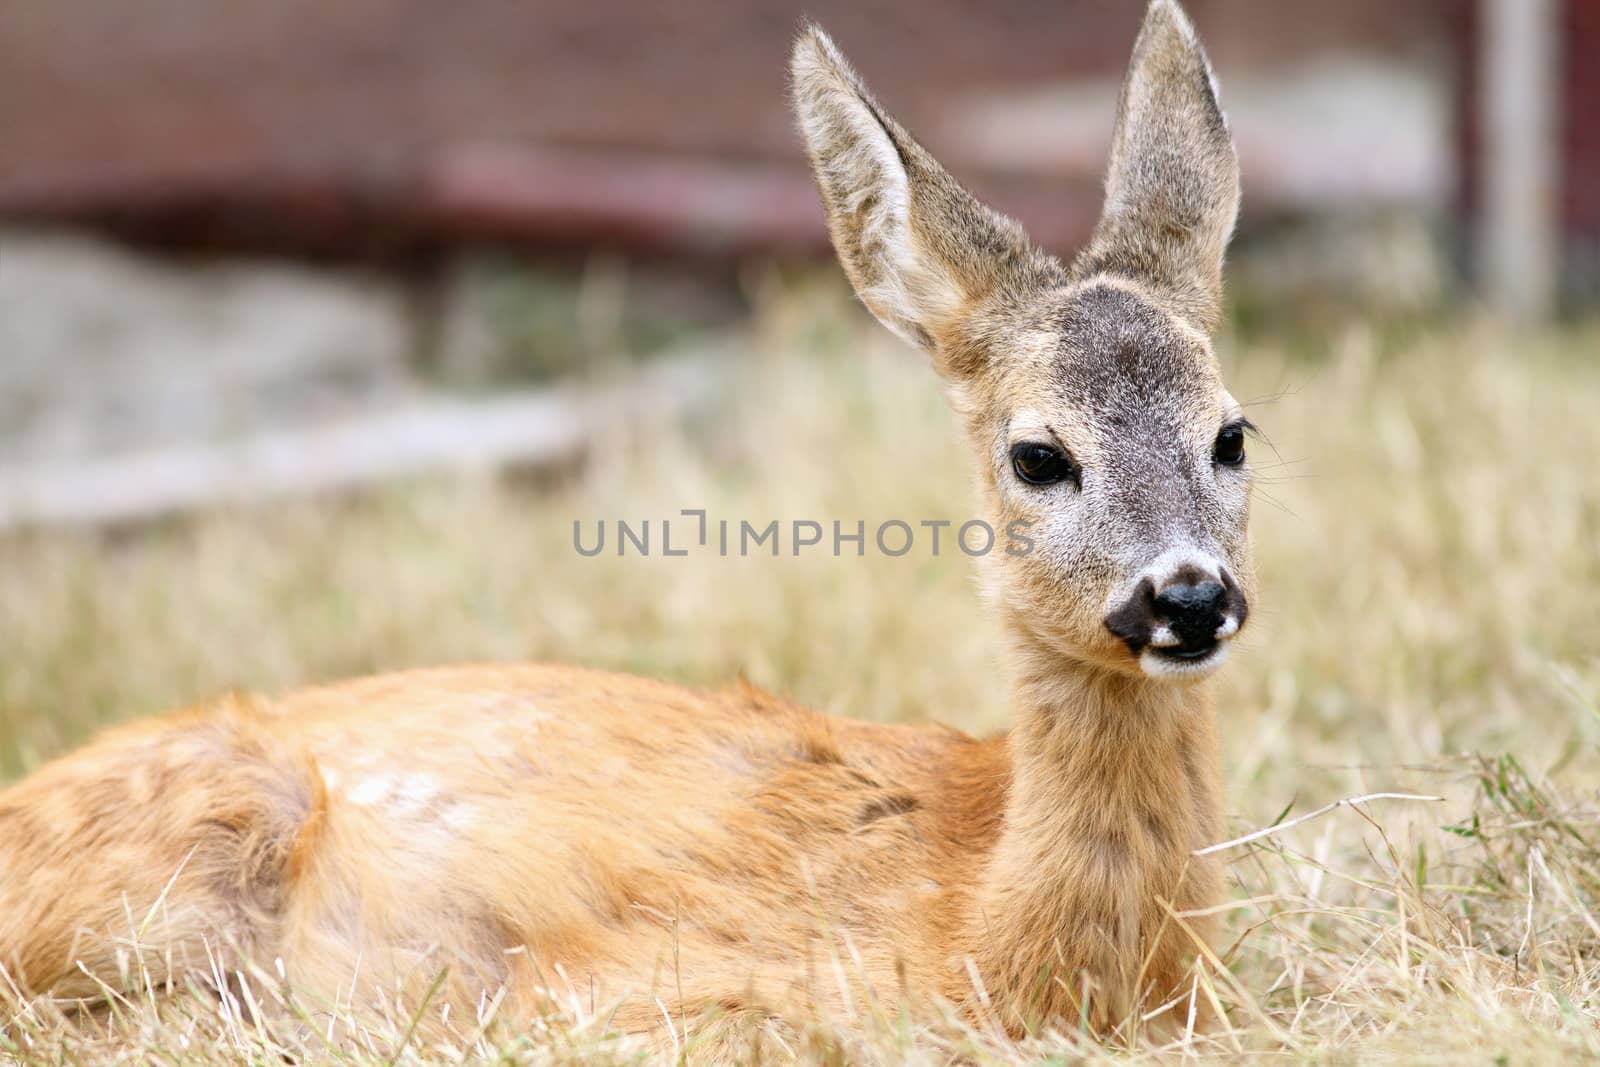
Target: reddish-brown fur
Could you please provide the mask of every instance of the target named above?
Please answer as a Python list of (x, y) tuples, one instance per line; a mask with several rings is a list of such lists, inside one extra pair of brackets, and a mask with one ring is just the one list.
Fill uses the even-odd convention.
[[(967, 1003), (973, 994), (966, 959), (977, 959), (991, 997), (1022, 981), (1044, 1015), (1077, 990), (1073, 944), (1119, 918), (1103, 907), (1143, 906), (1157, 926), (1165, 909), (1111, 870), (1128, 856), (1091, 857), (1078, 894), (1063, 894), (1045, 869), (1034, 878), (987, 878), (1002, 845), (1014, 768), (1006, 739), (977, 740), (952, 730), (866, 723), (818, 715), (747, 687), (705, 695), (646, 680), (567, 668), (480, 666), (412, 672), (303, 691), (280, 701), (237, 698), (112, 732), (0, 795), (0, 939), (12, 977), (31, 990), (95, 998), (99, 980), (117, 986), (139, 944), (144, 975), (209, 974), (213, 955), (236, 967), (238, 949), (261, 961), (280, 959), (307, 1002), (369, 1001), (405, 987), (416, 997), (446, 963), (457, 1012), (504, 985), (525, 1012), (572, 988), (625, 1002), (621, 1021), (645, 1027), (659, 1020), (658, 998), (687, 1008), (782, 1007), (838, 995), (833, 981), (811, 982), (846, 944), (860, 956), (859, 978), (890, 1000), (903, 988)], [(1115, 847), (1128, 760), (1143, 758), (1114, 736), (1065, 758), (1084, 761), (1082, 818), (1106, 822), (1105, 849)], [(1184, 851), (1201, 840), (1184, 831), (1148, 873), (1175, 900)], [(1151, 976), (1172, 989), (1187, 954), (1177, 936)], [(1028, 868), (1077, 863), (1081, 844), (1070, 838), (1054, 858), (1029, 844)], [(1129, 796), (1140, 818), (1161, 822), (1170, 797)], [(978, 906), (1013, 892), (1030, 897), (1018, 905)], [(1071, 982), (1031, 988), (1066, 965)], [(1149, 950), (1105, 941), (1098, 954)]]

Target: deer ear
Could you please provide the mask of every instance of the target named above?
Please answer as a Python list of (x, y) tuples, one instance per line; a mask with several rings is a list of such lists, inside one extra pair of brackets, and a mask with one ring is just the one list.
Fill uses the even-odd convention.
[(1102, 272), (1127, 276), (1158, 288), (1193, 323), (1208, 332), (1214, 330), (1221, 315), (1222, 262), (1237, 216), (1239, 197), (1238, 162), (1207, 58), (1189, 19), (1175, 0), (1153, 0), (1148, 7), (1121, 94), (1106, 182), (1105, 204), (1094, 237), (1074, 268), (1079, 277)]
[(929, 351), (942, 373), (958, 377), (970, 371), (972, 345), (962, 342), (960, 325), (975, 305), (1005, 286), (1023, 284), (1048, 261), (1033, 249), (1016, 223), (985, 208), (963, 189), (875, 102), (834, 43), (814, 25), (802, 31), (791, 56), (793, 104), (820, 192), (833, 246), (860, 299), (895, 334)]

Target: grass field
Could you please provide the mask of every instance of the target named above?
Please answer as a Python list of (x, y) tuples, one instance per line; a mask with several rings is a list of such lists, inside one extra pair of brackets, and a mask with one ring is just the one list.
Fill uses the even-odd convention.
[[(1018, 1046), (953, 1027), (906, 1031), (885, 1022), (797, 1048), (802, 1059), (895, 1062), (1285, 1058), (1300, 1062), (1568, 1063), (1600, 1055), (1600, 326), (1579, 324), (1530, 337), (1461, 322), (1379, 330), (1352, 323), (1310, 340), (1263, 333), (1223, 340), (1229, 382), (1271, 442), (1252, 446), (1260, 479), (1253, 524), (1262, 593), (1244, 647), (1219, 683), (1229, 812), (1238, 834), (1376, 791), (1437, 795), (1442, 801), (1377, 800), (1336, 810), (1231, 852), (1233, 885), (1215, 990), (1227, 1023), (1180, 1046), (1101, 1050), (1063, 1033)], [(579, 558), (572, 548), (572, 520), (659, 517), (702, 506), (715, 518), (963, 519), (971, 514), (969, 461), (931, 373), (831, 289), (775, 295), (757, 312), (715, 413), (692, 426), (634, 425), (579, 473), (550, 485), (480, 480), (411, 486), (358, 499), (293, 502), (103, 535), (41, 531), (0, 539), (0, 779), (18, 776), (108, 724), (237, 687), (268, 689), (404, 666), (477, 659), (562, 659), (713, 685), (740, 675), (831, 712), (884, 720), (934, 720), (990, 732), (1007, 720), (994, 627), (978, 609), (970, 562), (960, 555), (846, 558)], [(159, 1010), (136, 1000), (122, 1006), (122, 1053), (88, 1025), (66, 1029), (45, 1010), (0, 1027), (0, 1053), (42, 1064), (276, 1062), (317, 1050), (310, 1038), (261, 1034), (198, 1000)], [(403, 1018), (352, 1059), (535, 1062), (595, 1051), (597, 1025), (439, 1046), (405, 1038)]]

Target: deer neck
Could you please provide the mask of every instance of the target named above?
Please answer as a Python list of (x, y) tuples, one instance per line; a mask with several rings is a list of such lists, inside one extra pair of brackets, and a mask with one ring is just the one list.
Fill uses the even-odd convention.
[(1214, 715), (1209, 695), (1202, 685), (1174, 686), (1117, 674), (1066, 657), (1027, 637), (1016, 640), (1014, 697), (1016, 724), (1010, 736), (1012, 776), (1002, 831), (979, 892), (978, 959), (988, 994), (1016, 1018), (1091, 1015), (1097, 1025), (1114, 1024), (1128, 1011), (1179, 983), (1194, 947), (1194, 921), (1174, 922), (1171, 912), (1213, 903), (1221, 882), (1215, 863), (1192, 852), (1218, 839), (1222, 819), (1215, 767)]

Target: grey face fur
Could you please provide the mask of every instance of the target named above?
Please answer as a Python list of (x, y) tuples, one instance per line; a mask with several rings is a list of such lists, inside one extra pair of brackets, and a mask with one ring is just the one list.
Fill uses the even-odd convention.
[[(978, 453), (984, 497), (996, 526), (1027, 521), (1035, 551), (1024, 557), (996, 557), (990, 588), (1031, 648), (1145, 676), (1187, 680), (1221, 664), (1228, 640), (1244, 625), (1252, 582), (1247, 540), (1249, 465), (1219, 461), (1218, 435), (1241, 422), (1238, 405), (1223, 387), (1208, 336), (1220, 317), (1222, 259), (1238, 206), (1238, 168), (1208, 63), (1188, 19), (1173, 0), (1153, 0), (1145, 17), (1123, 89), (1107, 178), (1106, 204), (1093, 239), (1070, 269), (1033, 247), (1015, 224), (978, 204), (874, 101), (828, 38), (813, 27), (797, 42), (792, 63), (795, 104), (839, 257), (863, 301), (886, 325), (933, 356)], [(1030, 445), (1060, 454), (1074, 476), (1034, 485), (1016, 468), (1016, 452)]]

